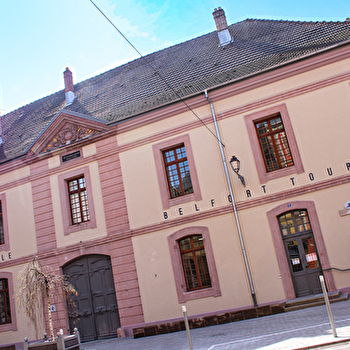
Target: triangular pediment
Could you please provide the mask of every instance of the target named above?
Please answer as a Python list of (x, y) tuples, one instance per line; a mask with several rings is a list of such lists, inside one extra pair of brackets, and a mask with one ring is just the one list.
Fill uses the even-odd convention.
[(61, 112), (56, 117), (52, 123), (47, 127), (32, 146), (27, 154), (28, 155), (44, 153), (73, 144), (81, 140), (86, 139), (109, 129), (104, 123), (92, 118), (77, 113), (67, 112)]

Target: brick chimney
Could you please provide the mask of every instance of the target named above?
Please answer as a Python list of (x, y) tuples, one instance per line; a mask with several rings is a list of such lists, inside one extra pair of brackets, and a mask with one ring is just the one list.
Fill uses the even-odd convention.
[(220, 7), (216, 8), (215, 8), (213, 13), (212, 14), (215, 22), (217, 33), (218, 33), (219, 41), (220, 42), (219, 46), (223, 46), (233, 42), (233, 38), (231, 36), (230, 32), (229, 32), (225, 14), (224, 10)]
[(0, 161), (6, 159), (6, 157), (4, 151), (3, 135), (2, 126), (1, 107), (0, 109)]
[[(0, 106), (0, 145), (4, 144), (3, 143), (3, 139), (2, 135), (3, 137), (2, 124), (1, 109), (1, 104)], [(1, 85), (0, 88), (0, 95), (2, 91), (1, 90)], [(1, 98), (0, 99), (0, 104), (1, 102)], [(1, 97), (1, 94), (0, 96)]]
[(66, 69), (63, 74), (64, 75), (65, 91), (66, 105), (70, 105), (74, 101), (75, 97), (73, 82), (73, 78), (72, 73), (67, 66)]

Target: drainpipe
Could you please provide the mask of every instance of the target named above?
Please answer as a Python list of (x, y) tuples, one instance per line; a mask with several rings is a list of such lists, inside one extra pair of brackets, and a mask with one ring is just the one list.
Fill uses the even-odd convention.
[(205, 96), (210, 106), (215, 127), (217, 137), (219, 145), (226, 178), (227, 184), (229, 188), (229, 192), (231, 197), (231, 202), (234, 214), (241, 247), (242, 254), (244, 259), (245, 267), (250, 287), (252, 297), (254, 305), (254, 307), (258, 307), (254, 286), (248, 261), (244, 242), (240, 223), (237, 211), (233, 193), (231, 182), (228, 171), (227, 164), (225, 156), (223, 149), (223, 145), (218, 127), (215, 113), (213, 105), (208, 95), (207, 90), (204, 90)]

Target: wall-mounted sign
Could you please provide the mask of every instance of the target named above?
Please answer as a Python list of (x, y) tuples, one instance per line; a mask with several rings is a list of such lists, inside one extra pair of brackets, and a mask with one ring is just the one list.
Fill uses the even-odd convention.
[(80, 157), (81, 155), (80, 151), (75, 151), (75, 152), (62, 156), (62, 162), (64, 162)]
[(349, 201), (345, 203), (344, 207), (346, 210), (350, 210), (350, 201)]

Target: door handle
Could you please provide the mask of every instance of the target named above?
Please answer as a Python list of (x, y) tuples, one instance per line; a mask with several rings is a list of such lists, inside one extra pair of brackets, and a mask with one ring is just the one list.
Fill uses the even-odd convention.
[(106, 308), (104, 307), (100, 307), (96, 308), (96, 311), (95, 312), (100, 314), (106, 311)]

